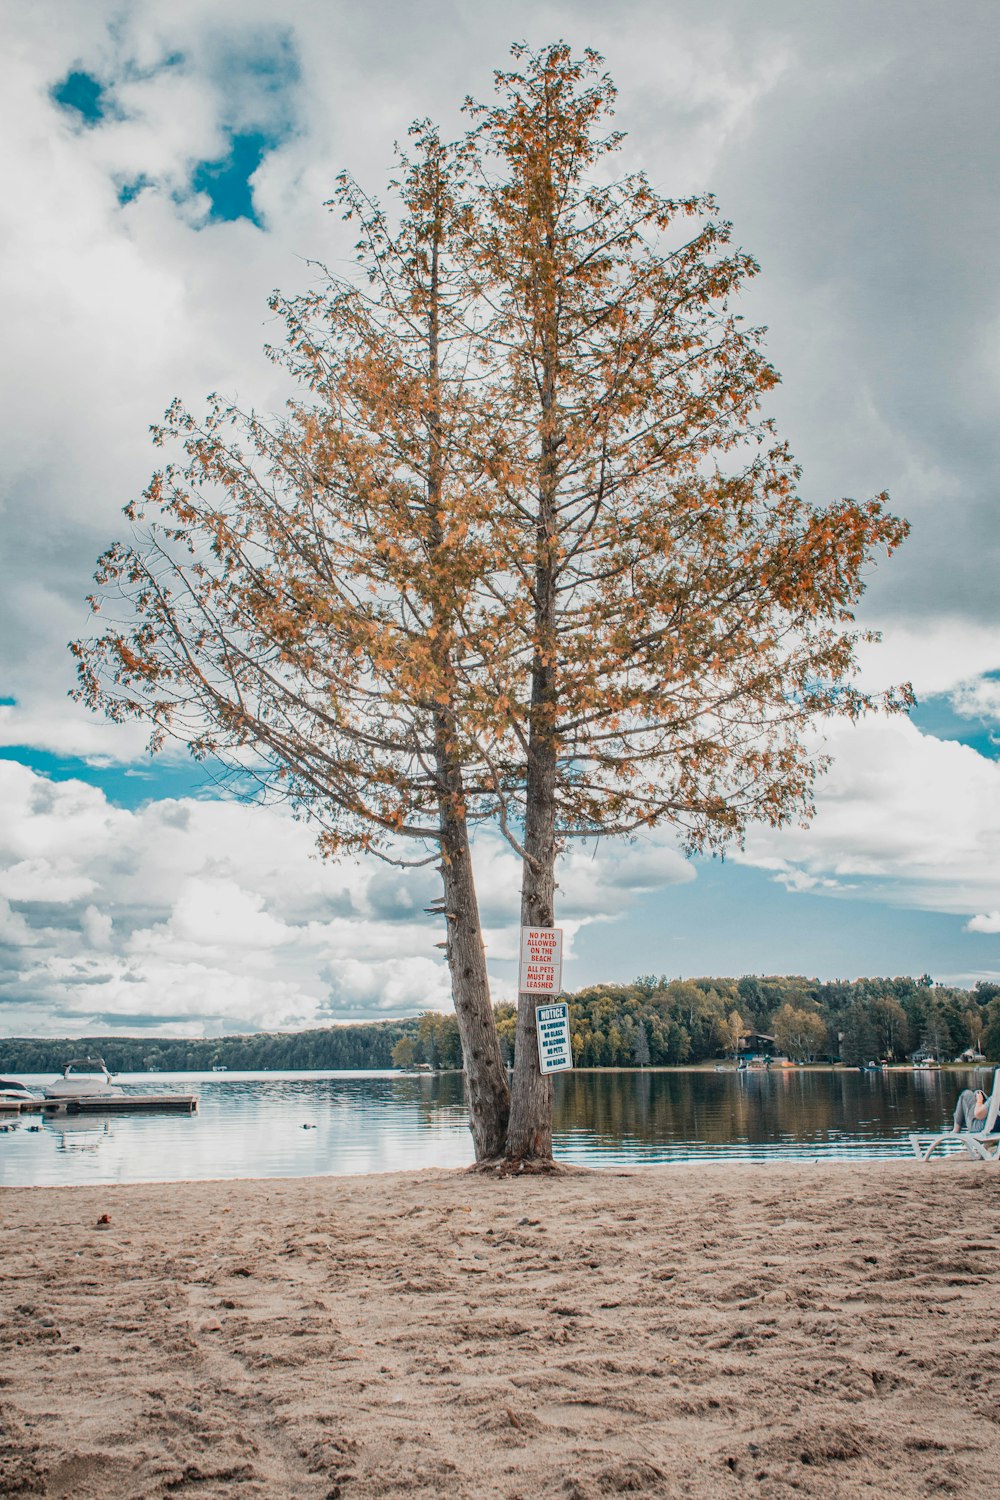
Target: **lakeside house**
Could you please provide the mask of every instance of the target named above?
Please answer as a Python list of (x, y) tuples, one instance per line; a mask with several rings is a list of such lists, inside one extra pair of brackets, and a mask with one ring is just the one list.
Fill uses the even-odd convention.
[(757, 1031), (749, 1031), (741, 1035), (737, 1057), (738, 1067), (746, 1068), (790, 1067), (795, 1065), (786, 1055), (776, 1050), (776, 1040), (773, 1035)]
[(748, 1031), (740, 1036), (737, 1057), (740, 1063), (763, 1065), (775, 1058), (776, 1039), (773, 1035), (755, 1031)]

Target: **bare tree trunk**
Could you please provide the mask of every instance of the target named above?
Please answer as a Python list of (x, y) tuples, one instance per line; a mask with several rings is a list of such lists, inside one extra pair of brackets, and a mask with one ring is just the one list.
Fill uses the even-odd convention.
[[(528, 780), (521, 910), (521, 922), (523, 926), (550, 927), (554, 925), (555, 807), (554, 803), (555, 759), (551, 743), (541, 748), (532, 743), (529, 747)], [(552, 1158), (552, 1080), (540, 1072), (534, 1008), (541, 997), (523, 991), (519, 996), (510, 1120), (507, 1142), (507, 1156), (512, 1159), (543, 1160)]]
[[(477, 1162), (503, 1155), (511, 1100), (493, 1014), (469, 842), (464, 781), (456, 746), (453, 714), (448, 708), (434, 713), (435, 768), (437, 773), (442, 882), (447, 935), (446, 946), (454, 1003), (462, 1047), (468, 1108)], [(428, 503), (432, 519), (430, 534), (432, 553), (444, 543), (440, 521), (443, 463), (440, 399), (439, 332), (440, 300), (439, 257), (442, 235), (440, 195), (435, 194), (431, 245), (428, 322), (429, 398), (428, 417), (430, 440), (427, 488)], [(451, 705), (458, 690), (448, 640), (451, 620), (441, 620), (431, 649)]]
[(438, 771), (450, 783), (440, 803), (442, 873), (449, 970), (465, 1068), (467, 1101), (477, 1162), (502, 1156), (505, 1148), (510, 1104), (510, 1096), (493, 1013), (463, 802), (461, 770), (447, 754), (443, 741), (446, 728), (440, 725)]
[[(555, 391), (555, 350), (558, 333), (554, 294), (550, 283), (542, 327), (543, 369), (539, 500), (536, 525), (535, 608), (530, 725), (526, 773), (524, 857), (522, 869), (521, 924), (538, 927), (554, 927), (555, 864), (557, 851), (555, 791), (557, 763), (555, 720), (557, 710), (556, 655), (557, 458), (559, 445)], [(526, 1160), (552, 1160), (552, 1080), (540, 1072), (535, 1019), (536, 995), (522, 992), (519, 996), (510, 1124), (507, 1147), (507, 1157)]]

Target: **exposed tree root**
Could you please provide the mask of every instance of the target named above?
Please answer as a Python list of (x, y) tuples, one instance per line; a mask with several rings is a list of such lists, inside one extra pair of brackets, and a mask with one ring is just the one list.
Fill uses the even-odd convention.
[(499, 1178), (526, 1175), (588, 1175), (591, 1169), (557, 1161), (551, 1158), (517, 1158), (499, 1157), (481, 1160), (466, 1169), (467, 1173), (491, 1175)]

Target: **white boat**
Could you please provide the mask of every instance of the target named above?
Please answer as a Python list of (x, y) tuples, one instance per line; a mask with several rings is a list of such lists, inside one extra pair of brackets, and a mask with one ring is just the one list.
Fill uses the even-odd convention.
[(37, 1098), (26, 1085), (15, 1080), (0, 1078), (0, 1102), (13, 1103), (27, 1102)]
[(67, 1063), (62, 1076), (42, 1089), (44, 1097), (51, 1100), (121, 1096), (125, 1092), (111, 1082), (111, 1076), (103, 1059), (74, 1059)]

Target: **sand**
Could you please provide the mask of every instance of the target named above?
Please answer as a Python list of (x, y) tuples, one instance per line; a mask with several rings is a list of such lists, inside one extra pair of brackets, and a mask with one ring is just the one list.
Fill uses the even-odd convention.
[(93, 1188), (1, 1190), (0, 1494), (57, 1497), (271, 1497), (326, 1500), (395, 1496), (582, 1500), (620, 1494), (663, 1496), (925, 1496), (992, 1491), (1000, 1462), (1000, 1371), (996, 1335), (1000, 1173), (983, 1163), (693, 1166), (496, 1181), (459, 1172)]

